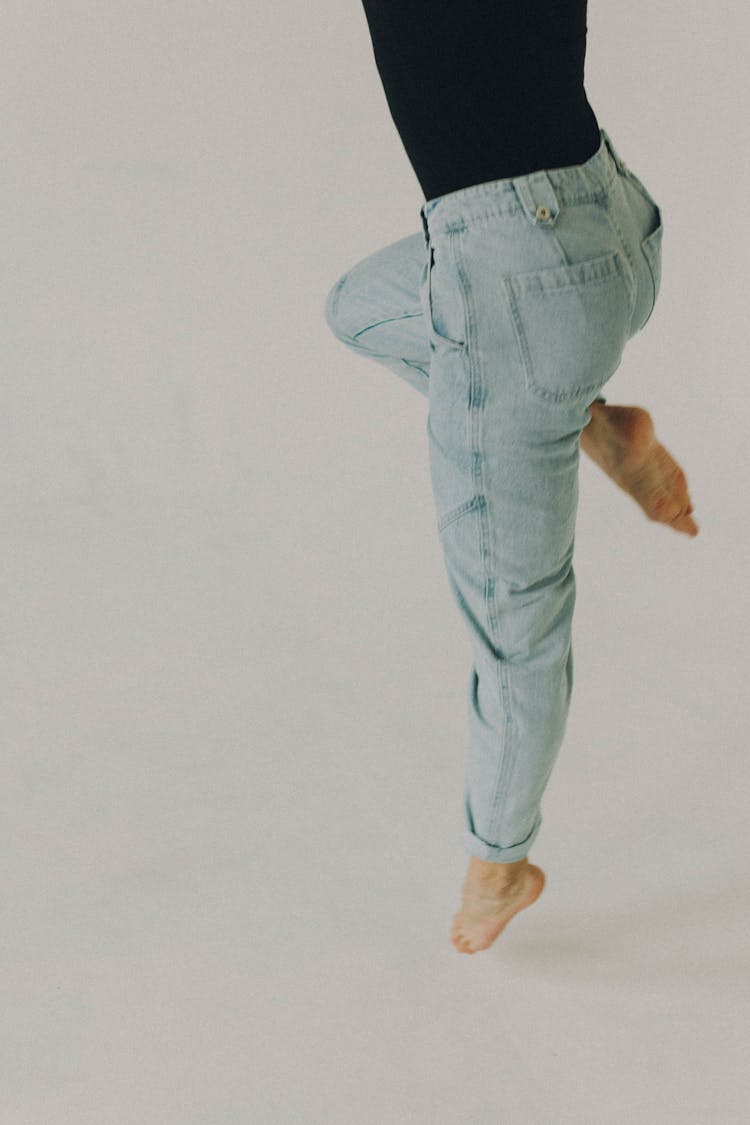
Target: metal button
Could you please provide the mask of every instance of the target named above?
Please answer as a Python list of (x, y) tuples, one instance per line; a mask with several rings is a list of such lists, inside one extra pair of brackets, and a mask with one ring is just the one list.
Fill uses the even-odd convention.
[(550, 218), (551, 213), (548, 207), (543, 205), (539, 205), (536, 210), (536, 217), (541, 220), (545, 220)]

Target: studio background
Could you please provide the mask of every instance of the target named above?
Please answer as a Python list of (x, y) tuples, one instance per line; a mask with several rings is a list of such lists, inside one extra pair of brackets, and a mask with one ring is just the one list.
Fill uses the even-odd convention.
[(589, 0), (586, 90), (600, 123), (664, 209), (663, 276), (658, 308), (604, 392), (609, 401), (647, 406), (661, 440), (685, 468), (700, 530), (695, 540), (654, 523), (583, 454), (576, 546), (575, 688), (566, 737), (543, 802), (544, 828), (530, 858), (547, 872), (546, 893), (487, 952), (464, 958), (448, 942), (466, 863), (461, 836), (469, 646), (443, 570), (427, 467), (426, 401), (391, 372), (351, 353), (328, 332), (323, 303), (336, 278), (365, 255), (420, 228), (421, 193), (386, 107), (359, 0), (309, 4), (7, 0), (0, 35), (2, 287), (0, 413), (0, 676), (3, 1033), (0, 1115), (5, 1125), (619, 1125), (739, 1125), (747, 1121), (748, 981), (748, 526), (747, 201), (747, 4)]

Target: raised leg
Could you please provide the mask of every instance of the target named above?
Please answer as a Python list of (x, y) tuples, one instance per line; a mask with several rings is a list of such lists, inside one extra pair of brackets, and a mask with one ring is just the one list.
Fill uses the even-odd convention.
[(428, 396), (430, 353), (420, 298), (420, 286), (426, 266), (427, 254), (423, 233), (419, 231), (382, 248), (356, 264), (339, 279), (328, 294), (325, 307), (326, 320), (333, 334), (351, 349), (373, 359), (397, 374), (422, 394)]

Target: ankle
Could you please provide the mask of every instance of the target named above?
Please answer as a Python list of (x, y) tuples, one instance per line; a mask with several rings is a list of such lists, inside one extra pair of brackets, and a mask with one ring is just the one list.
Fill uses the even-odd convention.
[(489, 883), (500, 885), (516, 883), (528, 866), (528, 859), (525, 857), (521, 860), (510, 863), (498, 863), (480, 860), (475, 857), (471, 857), (467, 878), (476, 883)]
[(603, 454), (612, 443), (614, 436), (612, 426), (612, 414), (610, 405), (594, 402), (590, 406), (591, 419), (581, 432), (580, 439), (581, 451), (599, 462)]

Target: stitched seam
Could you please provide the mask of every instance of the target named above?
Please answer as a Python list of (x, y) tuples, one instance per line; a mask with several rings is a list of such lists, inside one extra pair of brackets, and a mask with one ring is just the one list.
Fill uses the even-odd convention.
[(402, 357), (400, 357), (403, 363), (415, 370), (419, 372), (429, 379), (429, 371), (424, 368), (415, 362), (409, 360)]
[[(476, 226), (485, 226), (489, 220), (500, 219), (518, 214), (522, 212), (528, 216), (528, 211), (522, 203), (518, 203), (505, 207), (497, 207), (476, 212), (472, 211), (461, 220), (461, 225), (446, 226), (433, 233), (451, 234), (455, 231), (463, 231)], [(606, 200), (608, 192), (602, 188), (597, 190), (559, 200), (561, 206), (575, 206), (588, 203), (602, 202)], [(450, 223), (450, 219), (445, 222)]]
[[(621, 269), (614, 268), (604, 276), (593, 278), (583, 281), (573, 281), (563, 284), (551, 286), (541, 286), (529, 292), (540, 293), (546, 295), (554, 295), (559, 292), (564, 292), (570, 289), (582, 289), (605, 283), (622, 277), (625, 271)], [(506, 279), (512, 286), (515, 275), (510, 274)], [(622, 257), (618, 251), (614, 251), (618, 258)], [(564, 270), (571, 266), (558, 267)], [(575, 268), (575, 262), (571, 268)]]
[(410, 314), (404, 314), (399, 316), (387, 318), (369, 325), (355, 333), (351, 338), (356, 339), (364, 333), (374, 328), (384, 324), (393, 323), (401, 320), (410, 319), (421, 316), (422, 315), (421, 311)]
[(438, 524), (438, 530), (442, 531), (460, 517), (470, 512), (479, 507), (480, 496), (475, 495), (470, 499), (461, 503), (454, 508), (445, 513)]
[(515, 763), (515, 751), (514, 728), (509, 705), (510, 701), (510, 694), (508, 678), (508, 664), (504, 661), (496, 660), (495, 664), (498, 689), (506, 707), (503, 731), (503, 745), (493, 785), (493, 799), (488, 832), (494, 844), (499, 834), (499, 826), (502, 821), (503, 804), (502, 800), (507, 780)]

